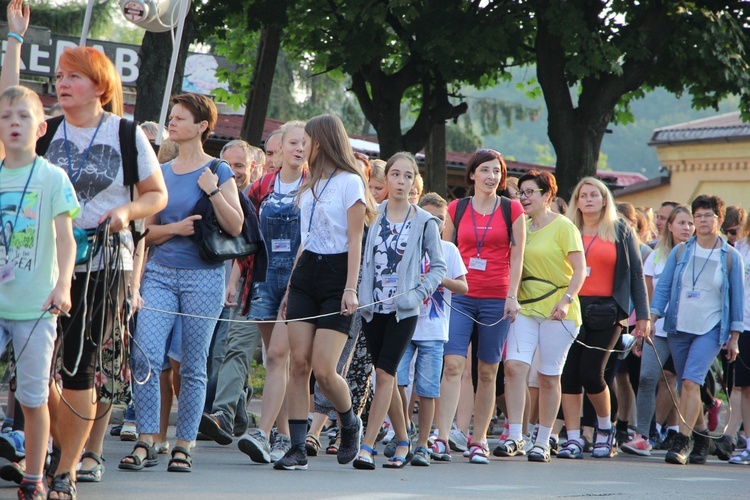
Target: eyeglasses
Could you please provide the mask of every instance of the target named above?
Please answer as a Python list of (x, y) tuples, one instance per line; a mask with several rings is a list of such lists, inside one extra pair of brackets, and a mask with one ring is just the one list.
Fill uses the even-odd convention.
[(705, 213), (701, 214), (695, 214), (693, 215), (694, 219), (704, 219), (708, 220), (713, 219), (717, 217), (717, 215), (713, 213)]
[(475, 152), (475, 154), (480, 154), (493, 153), (497, 155), (502, 157), (502, 154), (497, 151), (493, 149), (477, 149)]
[(730, 229), (725, 229), (727, 230), (722, 229), (722, 232), (727, 235), (732, 236), (736, 236), (738, 231), (738, 229), (736, 228), (732, 228)]
[(538, 189), (533, 189), (519, 190), (518, 193), (519, 198), (522, 197), (529, 198), (536, 192), (540, 192), (544, 190), (541, 188), (536, 188)]

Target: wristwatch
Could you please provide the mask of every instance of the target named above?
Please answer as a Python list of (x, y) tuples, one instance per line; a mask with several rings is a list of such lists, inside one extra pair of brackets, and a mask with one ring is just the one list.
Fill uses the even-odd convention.
[(574, 297), (569, 293), (566, 293), (565, 296), (565, 298), (566, 296), (571, 304), (574, 300)]

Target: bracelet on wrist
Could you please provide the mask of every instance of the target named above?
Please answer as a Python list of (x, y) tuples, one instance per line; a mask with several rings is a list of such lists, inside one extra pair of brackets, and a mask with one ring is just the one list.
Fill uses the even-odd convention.
[(13, 38), (19, 42), (19, 44), (23, 44), (24, 40), (24, 39), (20, 34), (13, 32), (8, 31), (7, 36), (9, 38)]
[(517, 296), (515, 295), (508, 295), (506, 298), (506, 300), (509, 299), (517, 300)]
[(357, 290), (353, 288), (344, 288), (344, 292), (351, 292), (357, 295)]
[(217, 187), (217, 188), (210, 192), (207, 196), (210, 198), (221, 191), (220, 188)]

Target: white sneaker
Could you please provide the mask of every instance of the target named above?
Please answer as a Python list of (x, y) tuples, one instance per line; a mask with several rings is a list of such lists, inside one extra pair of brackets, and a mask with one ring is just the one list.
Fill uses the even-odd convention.
[(276, 462), (282, 459), (291, 448), (291, 442), (290, 437), (280, 433), (277, 435), (271, 450), (270, 455), (271, 462)]
[(395, 437), (395, 432), (391, 426), (389, 426), (388, 430), (385, 435), (382, 441), (386, 445), (390, 443)]
[(468, 438), (461, 430), (457, 429), (452, 429), (449, 434), (449, 445), (451, 450), (459, 452), (464, 452), (468, 450)]

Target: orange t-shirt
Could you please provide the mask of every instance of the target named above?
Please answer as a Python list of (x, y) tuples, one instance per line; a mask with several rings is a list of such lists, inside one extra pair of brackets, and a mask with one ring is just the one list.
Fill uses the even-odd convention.
[(615, 243), (605, 241), (597, 236), (582, 236), (587, 269), (587, 277), (579, 293), (580, 296), (597, 297), (611, 297), (613, 292), (617, 255)]

